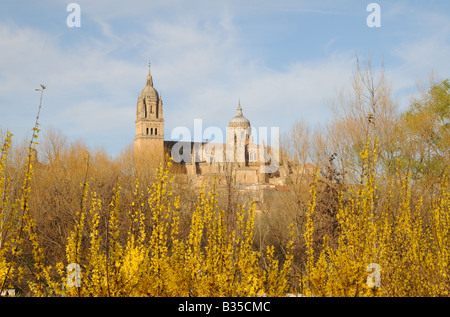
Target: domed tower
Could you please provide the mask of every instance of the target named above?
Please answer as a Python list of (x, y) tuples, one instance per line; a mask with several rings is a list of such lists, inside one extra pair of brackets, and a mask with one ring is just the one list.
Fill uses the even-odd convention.
[(244, 115), (243, 117), (242, 108), (239, 101), (239, 104), (237, 109), (237, 113), (230, 121), (228, 127), (231, 128), (241, 128), (245, 130), (249, 129), (251, 127), (250, 122)]
[(249, 143), (252, 143), (251, 130), (251, 125), (249, 120), (244, 116), (242, 112), (242, 108), (239, 101), (237, 113), (230, 121), (227, 128), (226, 145), (227, 162), (237, 162), (241, 166), (248, 164), (248, 149)]
[(160, 159), (164, 158), (164, 130), (163, 107), (163, 102), (157, 91), (153, 86), (153, 82), (149, 65), (149, 68), (146, 85), (140, 95), (137, 102), (136, 119), (135, 123), (136, 129), (134, 145), (135, 152), (145, 153), (151, 159)]

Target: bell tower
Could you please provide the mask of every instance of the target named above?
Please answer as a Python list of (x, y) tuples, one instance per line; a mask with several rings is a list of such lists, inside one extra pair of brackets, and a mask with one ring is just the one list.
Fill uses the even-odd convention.
[(251, 133), (251, 125), (249, 120), (243, 115), (242, 108), (239, 101), (236, 115), (231, 119), (227, 128), (226, 145), (226, 153), (228, 162), (236, 162), (238, 166), (244, 166), (248, 165), (249, 157), (248, 152), (250, 143), (253, 143)]
[(163, 102), (157, 91), (153, 86), (153, 82), (149, 64), (149, 67), (146, 85), (142, 91), (138, 99), (136, 109), (136, 119), (135, 123), (136, 129), (134, 144), (134, 148), (135, 154), (139, 153), (147, 157), (152, 160), (162, 160), (164, 157), (164, 130), (163, 107)]

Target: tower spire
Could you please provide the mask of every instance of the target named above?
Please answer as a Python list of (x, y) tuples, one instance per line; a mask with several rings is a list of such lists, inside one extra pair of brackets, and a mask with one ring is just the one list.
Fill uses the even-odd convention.
[(240, 98), (239, 101), (237, 110), (237, 114), (238, 116), (242, 116), (242, 108), (240, 104)]

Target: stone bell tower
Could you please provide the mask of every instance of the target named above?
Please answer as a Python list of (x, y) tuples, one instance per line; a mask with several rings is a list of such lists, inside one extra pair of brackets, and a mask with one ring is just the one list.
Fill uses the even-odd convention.
[(226, 145), (226, 157), (228, 162), (233, 162), (237, 163), (237, 166), (244, 166), (248, 165), (249, 157), (249, 146), (253, 144), (253, 140), (251, 134), (251, 125), (249, 120), (243, 115), (242, 108), (239, 101), (236, 115), (231, 119), (227, 128)]
[(149, 66), (148, 74), (145, 88), (142, 91), (137, 101), (136, 118), (135, 124), (136, 128), (134, 147), (135, 154), (138, 153), (145, 156), (149, 159), (154, 160), (162, 160), (164, 157), (164, 130), (163, 107), (163, 102), (157, 91), (153, 86), (153, 82)]

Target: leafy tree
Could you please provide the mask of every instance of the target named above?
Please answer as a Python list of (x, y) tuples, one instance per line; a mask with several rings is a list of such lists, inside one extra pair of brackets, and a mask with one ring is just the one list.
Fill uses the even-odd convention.
[(448, 79), (438, 83), (432, 84), (428, 91), (422, 93), (420, 97), (413, 99), (409, 109), (402, 116), (398, 128), (399, 137), (397, 146), (400, 151), (400, 159), (411, 171), (413, 180), (424, 178), (429, 181), (438, 177), (449, 166), (450, 126), (450, 83)]

